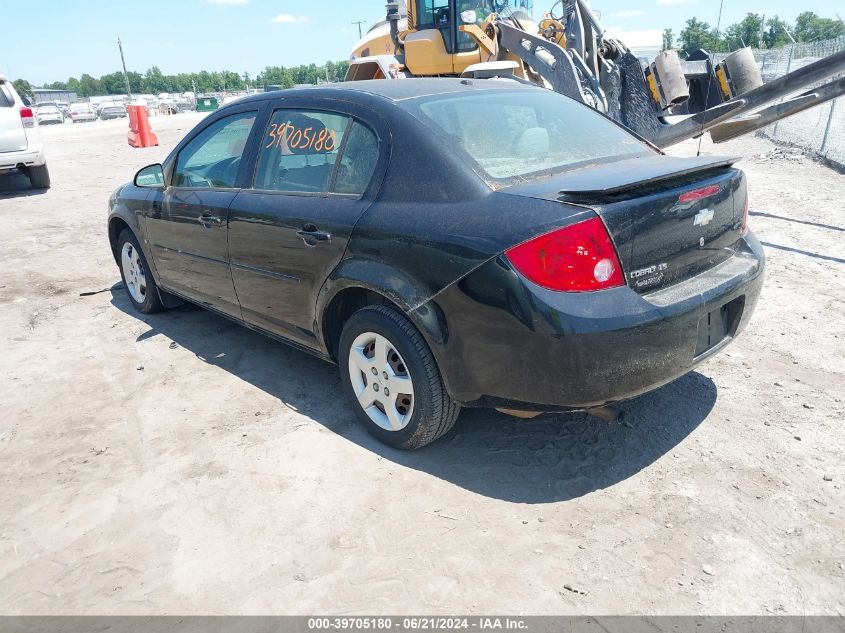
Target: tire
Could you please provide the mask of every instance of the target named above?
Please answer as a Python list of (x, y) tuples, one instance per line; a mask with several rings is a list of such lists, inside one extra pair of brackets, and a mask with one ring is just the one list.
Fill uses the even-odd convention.
[[(358, 417), (369, 432), (383, 443), (399, 449), (417, 449), (437, 440), (451, 430), (461, 409), (446, 392), (437, 364), (426, 342), (411, 322), (396, 309), (382, 304), (363, 308), (354, 313), (345, 324), (340, 338), (339, 365), (344, 388)], [(382, 339), (381, 358), (384, 362), (379, 362), (377, 346)], [(394, 385), (394, 394), (389, 394), (390, 385)], [(374, 376), (372, 371), (375, 366), (378, 373)]]
[(135, 235), (128, 229), (124, 229), (118, 237), (116, 255), (124, 286), (130, 301), (138, 312), (146, 314), (151, 314), (163, 311), (165, 308), (161, 300), (157, 286), (148, 266), (147, 261)]
[(28, 176), (32, 187), (36, 189), (48, 189), (51, 185), (50, 177), (47, 165), (45, 163), (44, 165), (31, 167), (28, 170)]

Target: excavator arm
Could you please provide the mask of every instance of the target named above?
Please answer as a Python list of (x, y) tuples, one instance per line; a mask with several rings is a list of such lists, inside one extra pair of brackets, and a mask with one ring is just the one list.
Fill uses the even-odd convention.
[(714, 142), (722, 142), (750, 132), (845, 94), (845, 80), (838, 78), (794, 96), (799, 91), (818, 84), (845, 72), (845, 51), (824, 58), (767, 83), (763, 82), (749, 49), (735, 52), (716, 66), (703, 50), (683, 63), (673, 51), (663, 52), (647, 69), (621, 42), (606, 39), (598, 21), (583, 0), (570, 0), (563, 29), (566, 36), (565, 47), (557, 42), (560, 29), (550, 29), (550, 33), (531, 33), (504, 17), (494, 22), (501, 51), (513, 54), (541, 78), (544, 86), (599, 110), (661, 148), (710, 132)]

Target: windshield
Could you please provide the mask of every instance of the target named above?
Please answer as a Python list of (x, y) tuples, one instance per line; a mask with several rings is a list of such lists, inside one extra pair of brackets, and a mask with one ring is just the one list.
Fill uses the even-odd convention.
[(604, 162), (654, 153), (653, 149), (622, 128), (586, 106), (551, 91), (538, 88), (533, 90), (503, 91), (480, 91), (460, 96), (453, 93), (412, 99), (398, 103), (443, 136), (459, 152), (468, 155), (477, 172), (492, 185), (505, 186), (581, 165), (587, 162)]

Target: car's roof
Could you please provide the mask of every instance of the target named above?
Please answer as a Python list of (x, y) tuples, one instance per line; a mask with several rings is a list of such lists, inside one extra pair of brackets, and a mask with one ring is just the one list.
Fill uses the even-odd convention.
[(317, 85), (258, 94), (240, 99), (233, 103), (241, 104), (251, 101), (259, 101), (276, 96), (319, 96), (323, 94), (335, 96), (341, 91), (352, 97), (358, 94), (374, 95), (394, 102), (418, 97), (459, 92), (475, 92), (499, 90), (528, 90), (537, 88), (513, 80), (442, 78), (413, 78), (411, 79), (385, 80), (369, 80)]

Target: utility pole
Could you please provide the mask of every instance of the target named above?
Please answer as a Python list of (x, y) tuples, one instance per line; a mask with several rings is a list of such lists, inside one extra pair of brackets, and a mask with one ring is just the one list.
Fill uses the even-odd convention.
[(366, 21), (362, 20), (360, 21), (353, 21), (352, 24), (358, 25), (359, 39), (363, 38), (362, 37), (362, 32), (361, 25)]
[(119, 47), (122, 64), (125, 83), (127, 94), (129, 98), (130, 102), (133, 101), (130, 84), (127, 72), (126, 67), (122, 45), (120, 38), (118, 38), (117, 42)]

